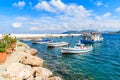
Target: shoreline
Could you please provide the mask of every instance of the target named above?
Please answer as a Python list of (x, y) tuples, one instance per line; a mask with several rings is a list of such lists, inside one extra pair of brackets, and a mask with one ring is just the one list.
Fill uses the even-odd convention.
[[(29, 47), (27, 44), (21, 42), (17, 42), (17, 45), (14, 52), (10, 54), (8, 54), (7, 58), (5, 62), (6, 63), (0, 64), (0, 80), (24, 80), (22, 79), (31, 80), (63, 80), (60, 77), (56, 76), (54, 76), (52, 72), (46, 68), (43, 68), (43, 66), (44, 60), (39, 57), (38, 57), (35, 55), (33, 55), (37, 53), (37, 50)], [(21, 44), (22, 44), (22, 46), (17, 46)], [(36, 77), (33, 76), (36, 75)]]

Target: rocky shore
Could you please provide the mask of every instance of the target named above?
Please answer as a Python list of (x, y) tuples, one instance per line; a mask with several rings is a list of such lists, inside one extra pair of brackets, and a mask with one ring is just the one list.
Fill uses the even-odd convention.
[(30, 48), (29, 46), (23, 43), (19, 42), (17, 42), (16, 48), (15, 48), (13, 53), (9, 54), (5, 63), (0, 65), (0, 80), (63, 80), (58, 76), (54, 76), (52, 72), (46, 68), (41, 67), (43, 66), (43, 64), (44, 60), (34, 55), (38, 52), (36, 51), (38, 50)]

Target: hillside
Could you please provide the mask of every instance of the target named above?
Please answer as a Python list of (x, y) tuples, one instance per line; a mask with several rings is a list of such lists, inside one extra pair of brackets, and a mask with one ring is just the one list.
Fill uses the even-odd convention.
[(94, 30), (86, 30), (78, 31), (74, 31), (70, 30), (72, 31), (68, 31), (61, 33), (64, 34), (81, 34), (83, 32), (97, 32)]

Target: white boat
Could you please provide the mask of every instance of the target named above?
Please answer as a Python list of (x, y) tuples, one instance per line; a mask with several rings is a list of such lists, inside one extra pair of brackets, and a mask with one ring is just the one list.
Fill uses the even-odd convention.
[(27, 41), (31, 41), (31, 39), (20, 39), (21, 42)]
[(69, 45), (69, 43), (67, 42), (53, 42), (45, 44), (49, 47), (60, 47)]
[(37, 39), (33, 39), (30, 41), (34, 42), (41, 41), (43, 39), (39, 38)]
[(33, 41), (31, 42), (34, 44), (43, 44), (52, 42), (52, 40), (48, 39), (41, 39), (43, 40)]
[(88, 52), (93, 50), (93, 47), (91, 46), (87, 46), (81, 47), (78, 45), (77, 45), (73, 47), (65, 47), (61, 49), (61, 53), (83, 53)]

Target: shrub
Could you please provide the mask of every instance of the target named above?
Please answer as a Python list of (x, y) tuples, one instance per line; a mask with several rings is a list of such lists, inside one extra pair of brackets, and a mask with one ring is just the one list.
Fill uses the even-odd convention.
[(18, 40), (14, 37), (12, 37), (8, 34), (4, 34), (3, 33), (2, 38), (7, 44), (7, 47), (10, 47), (12, 43), (16, 43), (17, 41)]
[(17, 41), (17, 39), (13, 37), (10, 37), (10, 42), (12, 43), (16, 43)]
[(5, 52), (7, 47), (7, 43), (2, 39), (1, 41), (0, 39), (0, 52)]

